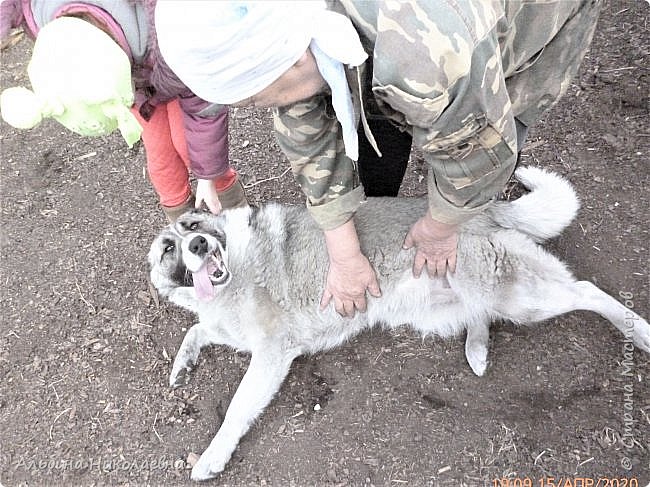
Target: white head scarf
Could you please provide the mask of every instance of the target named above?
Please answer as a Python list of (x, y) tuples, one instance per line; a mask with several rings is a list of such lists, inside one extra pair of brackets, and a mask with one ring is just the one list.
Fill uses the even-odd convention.
[(162, 0), (157, 3), (155, 18), (159, 47), (165, 60), (181, 80), (198, 96), (213, 103), (230, 104), (249, 98), (266, 88), (291, 67), (310, 46), (320, 72), (331, 88), (334, 108), (342, 129), (347, 155), (355, 161), (358, 157), (358, 142), (355, 129), (356, 119), (343, 65), (360, 66), (367, 57), (356, 31), (347, 17), (327, 10), (324, 1), (214, 1)]

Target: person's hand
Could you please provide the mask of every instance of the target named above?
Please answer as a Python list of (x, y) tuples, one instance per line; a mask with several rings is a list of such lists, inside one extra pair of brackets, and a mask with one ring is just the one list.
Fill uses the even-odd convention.
[(197, 182), (196, 197), (195, 208), (200, 208), (203, 202), (212, 214), (220, 214), (222, 207), (218, 197), (216, 188), (213, 181), (208, 179), (198, 179)]
[(359, 252), (358, 255), (341, 261), (331, 259), (325, 289), (321, 301), (321, 309), (325, 308), (333, 298), (336, 311), (342, 316), (350, 318), (354, 317), (355, 311), (366, 312), (367, 306), (365, 293), (367, 289), (372, 296), (379, 297), (381, 293), (374, 271), (367, 258)]
[(454, 273), (456, 265), (456, 255), (458, 238), (457, 233), (457, 225), (450, 225), (434, 220), (431, 216), (429, 210), (427, 213), (412, 226), (405, 239), (403, 248), (408, 249), (416, 247), (413, 269), (414, 277), (419, 278), (424, 267), (426, 266), (429, 277), (443, 277), (448, 270)]
[(381, 297), (381, 291), (374, 271), (368, 259), (361, 253), (357, 236), (353, 221), (351, 220), (333, 230), (325, 231), (327, 246), (330, 259), (325, 288), (320, 305), (322, 310), (333, 300), (336, 311), (342, 316), (352, 318), (357, 310), (364, 313), (367, 309), (366, 290), (374, 297)]

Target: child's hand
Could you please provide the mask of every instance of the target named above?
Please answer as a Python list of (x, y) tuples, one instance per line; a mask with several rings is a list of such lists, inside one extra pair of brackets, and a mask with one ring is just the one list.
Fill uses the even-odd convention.
[(214, 182), (208, 179), (198, 179), (197, 183), (195, 207), (200, 208), (203, 202), (207, 206), (210, 212), (217, 214), (221, 212), (222, 207), (218, 197), (216, 188)]

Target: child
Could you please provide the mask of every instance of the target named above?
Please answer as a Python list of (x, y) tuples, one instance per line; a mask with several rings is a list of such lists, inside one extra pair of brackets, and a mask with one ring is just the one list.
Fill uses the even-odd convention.
[[(228, 163), (227, 109), (212, 105), (193, 94), (166, 65), (158, 49), (154, 21), (155, 0), (141, 2), (101, 0), (90, 3), (59, 0), (0, 0), (0, 38), (4, 39), (12, 27), (21, 26), (37, 40), (28, 70), (34, 93), (18, 88), (7, 89), (2, 95), (2, 117), (17, 128), (28, 128), (35, 125), (45, 116), (51, 116), (73, 131), (83, 135), (101, 135), (119, 128), (130, 146), (141, 136), (145, 147), (149, 177), (158, 195), (164, 212), (172, 222), (186, 210), (204, 203), (212, 213), (218, 213), (223, 209), (246, 205), (247, 201), (237, 173)], [(198, 179), (196, 197), (192, 194), (189, 178), (190, 169)]]

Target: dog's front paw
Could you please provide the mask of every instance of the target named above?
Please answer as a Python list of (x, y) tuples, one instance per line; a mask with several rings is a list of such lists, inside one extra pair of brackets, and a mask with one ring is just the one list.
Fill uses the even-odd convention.
[(207, 480), (215, 477), (224, 470), (225, 466), (231, 455), (225, 455), (213, 448), (208, 448), (201, 456), (198, 461), (192, 469), (191, 474), (191, 479), (197, 481)]
[(186, 365), (178, 364), (175, 362), (169, 377), (169, 385), (173, 388), (177, 388), (185, 385), (189, 382), (190, 378), (190, 373), (192, 369), (191, 365)]
[(197, 356), (193, 353), (189, 353), (193, 350), (189, 350), (185, 347), (182, 347), (177, 354), (173, 364), (171, 373), (170, 374), (169, 383), (172, 388), (174, 388), (186, 385), (190, 379), (190, 373), (194, 366)]
[(188, 384), (190, 377), (190, 373), (198, 359), (200, 351), (201, 342), (197, 342), (197, 337), (200, 337), (200, 325), (194, 325), (187, 333), (177, 353), (173, 363), (172, 370), (170, 374), (169, 383), (171, 387), (177, 387)]

